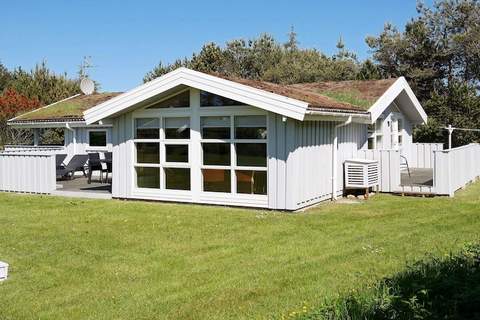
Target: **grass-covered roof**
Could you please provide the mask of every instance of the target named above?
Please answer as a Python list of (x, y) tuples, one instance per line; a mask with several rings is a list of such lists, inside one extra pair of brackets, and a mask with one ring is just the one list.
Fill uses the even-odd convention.
[(30, 112), (25, 113), (11, 120), (11, 122), (42, 121), (82, 121), (84, 111), (110, 99), (120, 94), (116, 92), (112, 93), (96, 93), (89, 95), (78, 95), (44, 107), (39, 108)]

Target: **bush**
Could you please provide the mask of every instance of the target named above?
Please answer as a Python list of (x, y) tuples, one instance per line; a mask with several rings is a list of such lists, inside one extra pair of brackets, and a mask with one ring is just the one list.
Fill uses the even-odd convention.
[(325, 303), (320, 307), (313, 310), (289, 314), (290, 318), (305, 320), (310, 319), (431, 319), (480, 319), (480, 244), (469, 244), (457, 255), (449, 254), (442, 258), (430, 258), (417, 262), (390, 278), (383, 279), (372, 289), (365, 289), (358, 291), (354, 291), (336, 300)]

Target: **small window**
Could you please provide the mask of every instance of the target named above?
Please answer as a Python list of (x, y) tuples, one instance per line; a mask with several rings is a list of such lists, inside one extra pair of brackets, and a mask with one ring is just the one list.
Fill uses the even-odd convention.
[(267, 147), (266, 143), (236, 143), (235, 145), (237, 157), (237, 166), (249, 166), (262, 167), (266, 167), (266, 151)]
[(380, 118), (376, 120), (375, 129), (376, 133), (378, 134), (382, 134), (383, 123), (383, 119)]
[(160, 163), (160, 157), (159, 159), (160, 149), (160, 145), (157, 143), (136, 143), (137, 159), (136, 163), (145, 163), (156, 164)]
[(164, 168), (165, 176), (165, 188), (175, 190), (190, 190), (190, 168)]
[(367, 129), (368, 133), (371, 134), (375, 132), (375, 124), (368, 124)]
[(236, 116), (235, 119), (235, 139), (267, 139), (266, 116)]
[(190, 95), (189, 90), (188, 90), (179, 94), (155, 104), (147, 108), (148, 109), (169, 108), (186, 108), (190, 107)]
[(107, 132), (104, 130), (98, 131), (89, 131), (89, 146), (92, 147), (106, 147), (107, 145)]
[(140, 119), (135, 119), (135, 127), (136, 129), (135, 134), (135, 138), (138, 139), (159, 139), (159, 119), (157, 118), (138, 118)]
[(237, 193), (250, 194), (258, 194), (267, 195), (267, 171), (237, 170), (236, 172), (237, 186)]
[(160, 187), (160, 169), (158, 168), (142, 167), (137, 167), (136, 169), (137, 187), (142, 188), (152, 188), (159, 189)]
[(211, 192), (222, 192), (231, 193), (231, 170), (206, 169), (202, 169), (203, 183), (203, 190)]
[(229, 166), (231, 162), (231, 158), (230, 145), (229, 143), (202, 143), (203, 153), (203, 165), (225, 165)]
[(374, 137), (370, 137), (369, 139), (368, 137), (368, 149), (370, 150), (375, 149), (375, 139)]
[(167, 144), (165, 147), (166, 158), (166, 162), (176, 162), (187, 163), (188, 161), (188, 146), (187, 144), (179, 145), (174, 145)]
[(213, 116), (211, 117), (201, 117), (201, 131), (203, 139), (230, 139), (230, 116)]
[(210, 93), (209, 92), (201, 91), (200, 96), (200, 106), (203, 107), (214, 107), (231, 106), (235, 106), (244, 105), (244, 104), (234, 100), (224, 97)]
[(383, 136), (379, 135), (376, 138), (376, 147), (377, 149), (381, 149), (383, 148), (382, 137)]
[(164, 123), (165, 129), (165, 139), (190, 139), (190, 119), (186, 117), (179, 117), (177, 118), (166, 118)]

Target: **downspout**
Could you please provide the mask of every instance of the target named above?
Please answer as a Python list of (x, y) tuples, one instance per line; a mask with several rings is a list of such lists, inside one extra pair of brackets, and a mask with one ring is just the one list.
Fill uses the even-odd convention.
[(338, 128), (349, 125), (352, 121), (352, 116), (350, 115), (346, 121), (339, 124), (334, 127), (334, 134), (332, 146), (332, 179), (331, 177), (332, 183), (332, 200), (336, 200), (337, 198), (337, 194), (336, 196), (337, 190), (337, 171), (338, 165), (337, 167), (338, 149)]
[(66, 129), (72, 132), (73, 139), (72, 143), (73, 141), (73, 153), (75, 156), (76, 152), (76, 131), (72, 128), (71, 127), (69, 123), (66, 123), (65, 126)]

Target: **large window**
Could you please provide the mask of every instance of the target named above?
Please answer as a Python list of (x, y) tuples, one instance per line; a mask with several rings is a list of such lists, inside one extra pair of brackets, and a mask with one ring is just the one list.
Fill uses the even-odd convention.
[(190, 117), (161, 117), (157, 118), (135, 118), (135, 147), (136, 187), (141, 188), (165, 189), (178, 190), (190, 190), (190, 168), (189, 157), (190, 135)]
[(182, 197), (190, 195), (184, 191), (193, 191), (192, 196), (199, 192), (204, 196), (221, 196), (217, 193), (224, 193), (228, 196), (267, 195), (267, 116), (250, 107), (233, 100), (205, 92), (196, 91), (200, 95), (190, 101), (190, 91), (186, 90), (133, 113), (135, 186), (141, 194), (146, 189), (168, 191), (169, 196), (175, 197), (178, 193), (169, 191), (178, 191)]
[(178, 94), (159, 102), (152, 105), (152, 106), (148, 107), (148, 109), (152, 109), (173, 108), (188, 108), (190, 105), (190, 92), (191, 91), (187, 90), (183, 92)]
[(243, 105), (243, 103), (224, 97), (207, 92), (203, 91), (201, 91), (200, 96), (200, 106), (203, 107), (215, 107), (234, 106), (238, 106)]
[(202, 161), (203, 191), (233, 193), (266, 194), (267, 190), (267, 135), (266, 116), (215, 116), (201, 117), (202, 149)]

